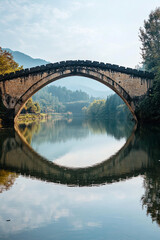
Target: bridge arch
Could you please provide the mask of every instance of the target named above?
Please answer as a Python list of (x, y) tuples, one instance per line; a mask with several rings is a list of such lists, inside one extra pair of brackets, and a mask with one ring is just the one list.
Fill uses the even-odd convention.
[(25, 91), (21, 97), (17, 102), (15, 106), (15, 113), (16, 117), (18, 116), (27, 100), (31, 97), (38, 91), (47, 85), (55, 81), (60, 79), (65, 78), (72, 76), (77, 76), (86, 77), (97, 81), (103, 84), (111, 89), (117, 94), (120, 96), (127, 106), (131, 112), (135, 120), (137, 121), (136, 114), (135, 116), (134, 110), (134, 106), (132, 100), (132, 99), (128, 93), (112, 78), (100, 72), (93, 69), (88, 69), (81, 67), (77, 67), (79, 68), (69, 69), (58, 69), (60, 70), (50, 74), (50, 73), (43, 77), (43, 76), (29, 88)]
[(26, 69), (8, 74), (0, 75), (0, 117), (4, 123), (7, 122), (12, 125), (17, 117), (26, 101), (35, 93), (42, 88), (52, 82), (65, 77), (72, 76), (81, 76), (90, 78), (100, 82), (109, 87), (121, 97), (128, 107), (136, 121), (136, 112), (143, 97), (148, 94), (149, 89), (151, 89), (153, 85), (154, 79), (154, 75), (151, 73), (136, 70), (136, 69), (127, 68), (113, 64), (94, 62), (86, 60), (87, 61), (82, 60), (64, 61), (35, 67), (30, 69)]

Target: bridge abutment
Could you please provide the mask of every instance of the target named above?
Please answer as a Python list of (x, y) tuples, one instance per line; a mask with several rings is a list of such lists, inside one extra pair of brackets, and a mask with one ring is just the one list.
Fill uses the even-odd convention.
[(2, 97), (0, 95), (0, 117), (2, 126), (13, 126), (14, 124), (15, 114), (15, 110), (14, 108), (10, 109), (11, 108), (6, 108), (3, 103)]

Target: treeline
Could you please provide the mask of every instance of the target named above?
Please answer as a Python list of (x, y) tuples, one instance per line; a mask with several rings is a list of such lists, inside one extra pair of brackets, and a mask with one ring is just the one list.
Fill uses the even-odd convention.
[(115, 94), (110, 96), (105, 100), (96, 99), (90, 96), (86, 93), (81, 91), (72, 91), (67, 89), (66, 87), (49, 86), (36, 93), (33, 98), (29, 99), (22, 110), (22, 114), (29, 113), (63, 113), (70, 112), (77, 115), (82, 115), (88, 118), (95, 119), (113, 119), (115, 118), (122, 119), (130, 117), (131, 119), (131, 115), (126, 105), (123, 101), (119, 96)]
[(41, 110), (41, 112), (46, 113), (55, 113), (53, 112), (60, 113), (68, 112), (77, 113), (81, 113), (82, 109), (84, 106), (88, 106), (91, 101), (95, 98), (89, 96), (88, 94), (80, 90), (72, 91), (68, 89), (65, 87), (59, 87), (51, 85), (52, 86), (46, 86), (48, 87), (42, 89), (33, 96), (33, 101), (38, 102), (40, 106)]
[(121, 98), (117, 95), (115, 94), (108, 97), (107, 100), (94, 100), (88, 107), (84, 107), (83, 110), (84, 114), (89, 117), (94, 119), (96, 118), (109, 119), (114, 119), (116, 118), (121, 119), (132, 118), (131, 114), (128, 108)]

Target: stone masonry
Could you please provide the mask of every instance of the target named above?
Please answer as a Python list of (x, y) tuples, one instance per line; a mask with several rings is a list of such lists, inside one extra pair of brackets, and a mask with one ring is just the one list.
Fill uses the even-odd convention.
[(150, 88), (152, 88), (154, 79), (154, 74), (146, 72), (111, 64), (107, 64), (103, 63), (88, 61), (76, 60), (78, 61), (64, 61), (40, 66), (15, 72), (10, 74), (0, 75), (0, 118), (5, 121), (14, 122), (14, 121), (21, 110), (26, 101), (35, 93), (42, 88), (48, 84), (59, 79), (70, 76), (82, 76), (94, 79), (102, 83), (110, 88), (115, 92), (122, 98), (129, 108), (135, 119), (136, 119), (135, 110), (141, 100), (143, 96), (147, 94)]

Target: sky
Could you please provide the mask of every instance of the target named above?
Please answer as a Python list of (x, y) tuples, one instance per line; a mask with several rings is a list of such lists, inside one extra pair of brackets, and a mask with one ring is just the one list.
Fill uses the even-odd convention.
[(4, 48), (9, 48), (15, 51), (20, 51), (34, 58), (41, 58), (51, 62), (67, 60), (79, 60), (77, 59), (91, 60), (120, 65), (133, 68), (142, 61), (140, 53), (140, 49), (141, 43), (138, 36), (140, 27), (143, 27), (144, 21), (148, 19), (150, 12), (160, 5), (160, 0), (73, 0), (0, 0), (0, 46)]

